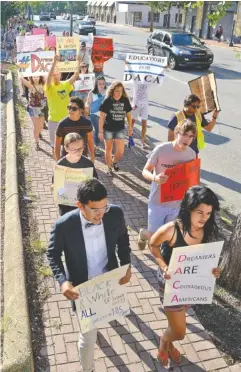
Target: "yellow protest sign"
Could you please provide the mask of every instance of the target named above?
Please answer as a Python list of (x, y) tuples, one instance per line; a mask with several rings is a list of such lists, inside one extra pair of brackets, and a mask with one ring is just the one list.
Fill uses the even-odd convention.
[(60, 72), (74, 72), (76, 69), (77, 61), (77, 57), (79, 46), (79, 39), (76, 37), (57, 37), (56, 40), (56, 52), (60, 57), (60, 62), (58, 62), (57, 67)]
[(62, 166), (56, 164), (54, 172), (54, 198), (57, 204), (73, 206), (76, 206), (76, 201), (77, 189), (80, 183), (89, 179), (93, 178), (93, 168), (89, 168), (75, 169)]

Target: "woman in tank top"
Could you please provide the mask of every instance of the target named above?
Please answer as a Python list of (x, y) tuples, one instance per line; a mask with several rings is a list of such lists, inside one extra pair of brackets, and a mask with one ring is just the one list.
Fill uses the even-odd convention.
[(97, 77), (95, 81), (95, 85), (93, 90), (89, 92), (86, 103), (86, 115), (90, 115), (90, 119), (94, 129), (95, 154), (96, 156), (100, 156), (99, 143), (100, 141), (98, 135), (99, 137), (99, 118), (100, 114), (99, 110), (100, 106), (103, 101), (105, 97), (106, 91), (106, 82), (104, 76), (101, 75)]
[[(168, 273), (168, 266), (173, 249), (180, 247), (206, 243), (216, 239), (218, 235), (218, 229), (215, 220), (215, 214), (219, 209), (219, 203), (215, 194), (208, 187), (194, 186), (187, 191), (182, 201), (177, 219), (162, 226), (152, 237), (150, 241), (150, 249), (159, 267), (158, 278), (161, 289), (161, 299), (162, 299), (165, 280), (172, 278)], [(158, 359), (162, 365), (167, 366), (169, 358), (178, 364), (181, 362), (181, 353), (173, 346), (173, 341), (177, 340), (181, 340), (185, 337), (186, 329), (186, 310), (189, 305), (178, 305), (174, 306), (163, 307), (168, 320), (168, 327), (161, 338), (158, 354)], [(217, 279), (220, 275), (220, 268), (213, 268), (212, 273)], [(162, 247), (160, 252), (161, 243)]]
[(30, 79), (28, 80), (21, 77), (22, 82), (28, 89), (28, 111), (32, 121), (33, 125), (33, 129), (36, 146), (36, 150), (39, 150), (39, 139), (43, 139), (41, 133), (43, 129), (45, 120), (44, 115), (44, 108), (46, 101), (44, 94), (44, 77), (34, 77), (36, 76), (28, 78)]

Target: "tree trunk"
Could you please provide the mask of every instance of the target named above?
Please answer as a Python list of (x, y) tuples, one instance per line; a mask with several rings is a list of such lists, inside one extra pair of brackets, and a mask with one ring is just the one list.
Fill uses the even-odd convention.
[(222, 261), (221, 266), (223, 270), (220, 282), (226, 288), (240, 293), (241, 287), (241, 212), (237, 217), (237, 218), (232, 234), (224, 252)]
[(167, 29), (171, 28), (170, 27), (170, 11), (172, 4), (171, 6), (171, 1), (168, 6), (168, 14), (167, 25)]
[(178, 10), (177, 23), (176, 28), (179, 29), (179, 25), (180, 21), (179, 23), (180, 15), (180, 4), (178, 4)]
[(184, 14), (183, 30), (184, 31), (185, 31), (187, 22), (187, 17), (188, 9), (185, 9)]
[(154, 21), (153, 23), (154, 18), (154, 14), (152, 9), (151, 8), (150, 17), (150, 32), (153, 32), (153, 25)]

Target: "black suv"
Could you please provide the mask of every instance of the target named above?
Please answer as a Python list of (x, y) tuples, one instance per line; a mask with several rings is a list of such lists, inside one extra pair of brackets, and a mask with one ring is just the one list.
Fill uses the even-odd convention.
[(51, 18), (56, 20), (56, 14), (54, 12), (50, 12), (50, 16)]
[(203, 42), (193, 34), (187, 32), (175, 30), (156, 30), (147, 38), (147, 44), (148, 54), (151, 55), (163, 56), (168, 57), (168, 64), (171, 69), (176, 69), (180, 66), (199, 66), (204, 69), (208, 69), (212, 63), (214, 56), (212, 52), (209, 48), (205, 46)]

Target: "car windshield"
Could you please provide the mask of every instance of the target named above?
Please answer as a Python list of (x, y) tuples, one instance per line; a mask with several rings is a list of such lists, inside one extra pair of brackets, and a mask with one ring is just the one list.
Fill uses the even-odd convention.
[(91, 23), (86, 21), (87, 22), (80, 22), (81, 25), (91, 25)]
[(199, 39), (194, 36), (195, 35), (185, 34), (173, 34), (172, 37), (172, 41), (174, 45), (198, 45), (198, 46), (202, 45)]

